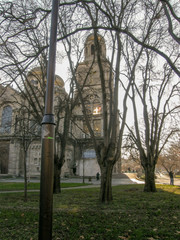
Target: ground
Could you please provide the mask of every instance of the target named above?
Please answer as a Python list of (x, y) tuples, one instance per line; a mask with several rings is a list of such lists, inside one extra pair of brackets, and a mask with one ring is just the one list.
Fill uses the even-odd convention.
[[(140, 240), (176, 240), (180, 239), (180, 186), (157, 185), (157, 193), (143, 193), (143, 184), (128, 184), (128, 185), (113, 186), (113, 195), (114, 199), (111, 204), (101, 204), (98, 200), (99, 188), (95, 187), (87, 188), (63, 190), (62, 194), (58, 194), (54, 195), (53, 220), (53, 233), (52, 240)], [(23, 202), (23, 192), (14, 193), (0, 193), (0, 240), (38, 240), (38, 235), (39, 196), (39, 192), (28, 193), (28, 202)]]

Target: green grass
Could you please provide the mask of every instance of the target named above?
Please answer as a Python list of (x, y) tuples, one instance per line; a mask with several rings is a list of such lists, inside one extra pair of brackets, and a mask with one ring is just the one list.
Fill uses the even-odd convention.
[[(0, 191), (11, 191), (20, 190), (24, 190), (24, 183), (22, 182), (18, 183), (14, 182), (10, 183), (12, 182), (0, 182)], [(91, 184), (85, 183), (61, 183), (61, 187), (63, 188), (76, 187), (89, 185)], [(28, 190), (39, 190), (40, 188), (40, 183), (34, 183), (30, 182), (32, 183), (28, 183)]]
[[(121, 239), (128, 240), (151, 240), (155, 239), (166, 240), (175, 240), (180, 239), (180, 187), (176, 186), (162, 185), (157, 185), (158, 193), (143, 193), (143, 185), (130, 185), (113, 187), (113, 195), (114, 199), (112, 203), (107, 205), (98, 202), (99, 189), (95, 188), (63, 190), (62, 194), (54, 195), (53, 232), (53, 240), (117, 240)], [(24, 203), (23, 198), (23, 193), (0, 194), (0, 240), (37, 240), (38, 238), (39, 193), (28, 193), (28, 202)]]

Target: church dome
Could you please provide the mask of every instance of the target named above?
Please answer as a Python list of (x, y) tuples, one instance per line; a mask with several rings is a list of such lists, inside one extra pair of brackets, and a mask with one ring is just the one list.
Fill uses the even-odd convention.
[[(85, 44), (86, 46), (87, 42), (92, 41), (94, 42), (94, 34), (93, 33), (89, 35), (88, 36), (86, 39)], [(98, 39), (101, 44), (105, 44), (105, 41), (103, 37), (99, 34), (96, 35), (98, 35)]]
[(60, 77), (61, 76), (55, 75), (55, 86), (62, 87), (63, 89), (64, 85), (64, 82), (62, 78)]
[[(43, 74), (43, 72), (41, 67), (36, 67), (34, 68), (30, 71), (28, 72), (27, 76), (32, 85), (40, 85), (38, 84), (42, 81), (43, 75), (44, 75), (45, 79), (44, 79), (46, 83), (47, 78), (46, 77), (47, 72), (46, 74), (45, 70)], [(55, 86), (62, 87), (63, 89), (64, 85), (64, 82), (62, 78), (60, 76), (56, 75), (55, 76)]]
[(37, 76), (42, 75), (42, 68), (40, 67), (35, 67), (29, 71), (27, 75), (29, 77), (33, 76)]

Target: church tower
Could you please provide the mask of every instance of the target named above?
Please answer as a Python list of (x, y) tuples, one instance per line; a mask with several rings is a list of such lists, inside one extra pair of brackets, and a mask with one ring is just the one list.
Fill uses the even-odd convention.
[[(97, 44), (95, 44), (95, 39), (94, 34), (90, 34), (86, 39), (84, 46), (84, 61), (80, 63), (77, 68), (76, 77), (78, 85), (77, 87), (81, 91), (83, 99), (85, 106), (85, 111), (95, 136), (100, 142), (103, 137), (103, 115), (102, 92), (102, 87), (101, 82), (100, 71), (98, 61), (97, 54), (100, 54), (100, 58), (104, 76), (106, 91), (107, 99), (108, 103), (109, 101), (110, 92), (109, 87), (112, 83), (112, 78), (110, 78), (110, 70), (111, 68), (110, 63), (106, 57), (106, 46), (104, 38), (98, 34), (98, 50), (97, 48)], [(81, 159), (78, 164), (79, 167), (78, 174), (82, 175), (83, 170), (84, 166), (82, 162), (86, 162), (85, 175), (87, 176), (91, 176), (96, 174), (99, 170), (99, 166), (97, 162), (95, 151), (94, 151), (90, 135), (88, 130), (83, 112), (84, 111), (81, 104), (76, 107), (75, 111), (76, 126), (73, 127), (74, 134), (83, 147), (81, 150)], [(75, 95), (78, 94), (78, 89), (76, 89)]]
[[(97, 58), (97, 50), (95, 44), (94, 34), (90, 34), (87, 38), (85, 42), (84, 49), (84, 61), (80, 63), (77, 68), (76, 79), (77, 77), (78, 86), (81, 90), (86, 109), (86, 113), (91, 119), (91, 124), (93, 129), (96, 136), (102, 137), (102, 108), (102, 88), (101, 83), (100, 72), (98, 63)], [(109, 95), (110, 68), (110, 64), (106, 56), (106, 46), (104, 38), (98, 34), (98, 42), (99, 48), (98, 50), (100, 54), (102, 67), (103, 67), (103, 71), (105, 82), (107, 99), (109, 99)], [(85, 131), (81, 135), (87, 138), (89, 137), (88, 131), (84, 120), (82, 128)], [(82, 108), (76, 109), (77, 114), (83, 117)], [(112, 80), (111, 83), (112, 85)]]
[[(94, 57), (94, 55), (97, 55), (97, 52), (95, 47), (94, 38), (94, 34), (90, 34), (87, 38), (85, 44), (84, 61), (92, 61)], [(100, 35), (98, 35), (98, 39), (100, 50), (99, 48), (100, 52), (101, 58), (106, 59), (106, 47), (104, 38)]]

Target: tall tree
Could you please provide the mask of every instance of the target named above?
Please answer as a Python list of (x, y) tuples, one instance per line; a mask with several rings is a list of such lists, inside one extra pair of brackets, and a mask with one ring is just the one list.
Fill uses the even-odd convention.
[[(164, 9), (164, 13), (167, 19), (168, 23), (168, 31), (172, 38), (179, 44), (180, 44), (180, 37), (178, 35), (178, 30), (176, 33), (176, 29), (177, 31), (179, 27), (178, 26), (180, 23), (180, 18), (177, 14), (176, 11), (178, 8), (178, 2), (174, 1), (176, 2), (173, 4), (171, 4), (171, 2), (167, 0), (160, 0), (163, 8)], [(159, 17), (161, 17), (160, 15)]]
[[(120, 54), (115, 54), (116, 48), (118, 49), (119, 53), (121, 52), (121, 42), (119, 34), (115, 35), (109, 35), (109, 37), (112, 37), (112, 58), (110, 63), (102, 57), (102, 48), (101, 44), (102, 38), (96, 31), (93, 33), (94, 45), (94, 57), (92, 57), (92, 60), (87, 67), (86, 71), (80, 74), (79, 66), (81, 66), (78, 60), (76, 64), (73, 64), (72, 56), (71, 55), (72, 43), (71, 39), (67, 39), (67, 54), (69, 58), (70, 65), (73, 76), (79, 96), (79, 100), (81, 104), (85, 122), (88, 129), (88, 133), (91, 137), (101, 171), (101, 181), (100, 202), (110, 202), (112, 199), (112, 173), (114, 164), (120, 159), (121, 153), (122, 139), (126, 116), (127, 111), (126, 107), (126, 103), (128, 94), (128, 90), (130, 89), (130, 82), (127, 83), (127, 90), (124, 94), (122, 114), (122, 121), (119, 129), (118, 95), (119, 85), (120, 58)], [(88, 90), (87, 85), (89, 86), (90, 77), (95, 70), (95, 66), (97, 66), (97, 71), (96, 78), (98, 77), (96, 84), (100, 86), (101, 91), (103, 130), (102, 138), (97, 135), (91, 123), (91, 116), (88, 109), (90, 109), (86, 103), (87, 99), (86, 100)], [(113, 64), (115, 60), (115, 66), (116, 70), (113, 74)], [(105, 70), (108, 71), (108, 78), (105, 75)], [(106, 64), (108, 65), (108, 70), (105, 68)], [(81, 82), (77, 80), (81, 78)], [(91, 91), (95, 93), (95, 89)], [(73, 66), (78, 66), (74, 68)]]
[[(120, 60), (121, 60), (121, 68), (128, 56), (123, 61), (121, 56), (122, 50), (125, 46), (123, 39), (133, 44), (135, 52), (139, 52), (139, 49), (143, 49), (143, 55), (145, 49), (157, 53), (163, 59), (164, 59), (177, 76), (180, 76), (179, 67), (179, 42), (178, 37), (179, 19), (175, 10), (180, 4), (178, 0), (175, 0), (175, 4), (170, 4), (169, 1), (137, 0), (108, 1), (104, 0), (96, 1), (76, 1), (60, 1), (59, 22), (60, 29), (58, 37), (58, 42), (63, 39), (68, 41), (68, 38), (77, 33), (83, 31), (92, 30), (97, 37), (97, 31), (108, 32), (109, 40), (117, 44), (111, 59), (112, 66), (115, 71), (114, 77), (115, 81), (114, 86), (118, 85), (120, 71), (124, 76), (130, 74), (119, 70)], [(42, 32), (43, 25), (48, 20), (50, 12), (50, 1), (37, 2), (33, 1), (21, 1), (1, 2), (0, 6), (1, 16), (0, 20), (1, 28), (1, 53), (2, 57), (0, 70), (7, 76), (12, 77), (13, 81), (17, 79), (20, 73), (24, 74), (39, 55), (43, 53), (48, 46), (48, 41), (41, 41), (41, 44), (37, 44), (36, 35), (33, 35), (34, 30), (38, 30), (39, 36)], [(116, 150), (117, 142), (114, 144), (117, 138), (115, 131), (108, 124), (117, 121), (117, 108), (112, 108), (111, 112), (114, 114), (114, 118), (107, 119), (107, 111), (108, 107), (106, 104), (107, 97), (103, 89), (102, 99), (103, 103), (104, 131), (105, 140), (101, 146), (94, 140), (94, 144), (99, 163), (106, 165), (104, 159), (102, 162), (103, 157), (109, 154), (110, 158), (116, 155)], [(103, 66), (100, 56), (100, 50), (96, 36), (95, 41), (97, 53), (97, 60), (99, 68), (102, 87), (104, 90), (103, 83), (104, 79)], [(122, 88), (126, 88), (124, 97), (125, 103), (129, 92), (130, 81), (135, 81), (131, 78), (127, 80), (127, 84), (121, 83)], [(115, 88), (111, 99), (115, 99), (118, 94), (118, 88)], [(137, 90), (135, 82), (132, 92), (136, 93)], [(93, 140), (93, 133), (89, 124), (89, 130)], [(125, 119), (126, 111), (122, 111), (123, 115), (122, 119)], [(123, 132), (123, 128), (124, 121), (122, 121), (121, 136)], [(26, 35), (28, 34), (30, 41), (27, 41)], [(115, 107), (118, 101), (114, 100)], [(173, 18), (169, 20), (170, 13)], [(120, 137), (120, 141), (122, 144), (122, 138)], [(126, 109), (126, 103), (123, 108)], [(145, 81), (144, 86), (148, 83)]]
[[(136, 145), (139, 151), (140, 155), (141, 164), (145, 172), (145, 184), (144, 191), (148, 191), (156, 192), (155, 179), (155, 167), (157, 163), (159, 155), (167, 143), (170, 137), (179, 130), (176, 123), (180, 106), (178, 97), (179, 85), (180, 83), (178, 79), (173, 79), (172, 69), (171, 69), (164, 63), (163, 69), (156, 72), (154, 70), (155, 57), (153, 53), (146, 50), (143, 59), (145, 63), (139, 65), (140, 73), (137, 69), (135, 74), (131, 72), (131, 78), (133, 75), (133, 83), (131, 87), (131, 97), (134, 114), (134, 131), (129, 128), (132, 140)], [(138, 74), (142, 73), (142, 78)], [(138, 119), (142, 119), (142, 122)]]
[[(104, 0), (99, 1), (101, 2), (94, 2), (95, 9), (102, 13), (103, 17), (100, 17), (104, 20), (98, 24), (97, 28), (111, 29), (129, 37), (132, 41), (145, 48), (153, 51), (166, 60), (169, 65), (178, 76), (180, 76), (180, 72), (178, 67), (179, 61), (179, 56), (178, 52), (179, 46), (178, 35), (180, 26), (179, 23), (179, 19), (177, 16), (176, 9), (179, 9), (180, 3), (178, 0), (176, 0), (174, 4), (167, 3), (170, 1), (154, 1), (150, 0), (146, 1), (141, 0), (139, 1), (127, 1), (123, 0), (120, 2), (109, 1), (108, 3)], [(168, 30), (170, 29), (169, 24), (166, 20), (167, 18), (163, 8), (164, 6), (163, 2), (166, 2), (173, 16), (176, 21), (171, 20), (171, 24), (176, 33), (173, 36), (177, 35), (177, 38), (172, 38), (172, 32)], [(159, 35), (161, 43), (161, 48), (153, 44), (155, 35)], [(124, 13), (124, 18), (128, 21), (123, 21), (123, 25), (118, 19), (119, 14), (121, 14)], [(172, 49), (176, 49), (176, 53), (175, 51), (173, 55), (171, 52)], [(145, 39), (143, 36), (148, 34), (149, 38)], [(149, 26), (153, 30), (149, 32)], [(150, 42), (148, 39), (151, 39)]]
[[(1, 54), (2, 58), (0, 69), (2, 73), (2, 84), (12, 84), (18, 91), (25, 100), (18, 105), (25, 108), (32, 119), (40, 125), (43, 117), (45, 96), (47, 67), (47, 53), (49, 41), (49, 15), (51, 11), (51, 5), (49, 0), (41, 2), (32, 1), (26, 2), (18, 0), (20, 1), (5, 2), (4, 4), (0, 3), (1, 13), (1, 29), (3, 34), (1, 36)], [(70, 112), (69, 97), (65, 92), (63, 80), (56, 75), (55, 84), (55, 102), (56, 106), (55, 113), (55, 117), (57, 122), (55, 130), (56, 139), (57, 141), (55, 145), (56, 150), (55, 158), (55, 179), (57, 179), (54, 189), (55, 192), (60, 192), (60, 171), (65, 159), (65, 150), (69, 132)]]
[(28, 170), (27, 166), (28, 158), (28, 151), (30, 146), (33, 141), (37, 139), (39, 140), (39, 130), (40, 130), (39, 126), (34, 120), (33, 122), (32, 116), (30, 119), (30, 111), (27, 111), (27, 108), (22, 107), (24, 106), (19, 106), (18, 112), (19, 114), (15, 119), (15, 124), (14, 129), (15, 127), (14, 134), (14, 138), (20, 141), (23, 151), (22, 155), (23, 157), (23, 162), (24, 182), (24, 201), (27, 201), (27, 197), (28, 177), (27, 172)]
[[(171, 172), (174, 174), (175, 174), (180, 171), (180, 154), (179, 145), (179, 141), (174, 141), (169, 147), (168, 149), (164, 150), (162, 154), (160, 156), (158, 162), (158, 168), (163, 169), (170, 175), (170, 171)], [(178, 135), (177, 136), (178, 138)]]

